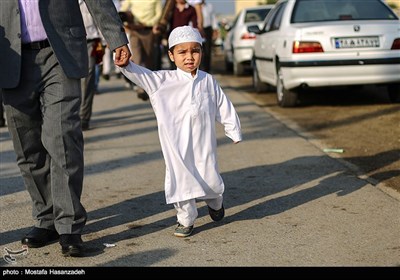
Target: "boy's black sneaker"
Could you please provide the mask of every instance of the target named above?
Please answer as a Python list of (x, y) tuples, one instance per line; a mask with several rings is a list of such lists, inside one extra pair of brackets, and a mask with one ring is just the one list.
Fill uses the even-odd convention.
[(222, 206), (219, 210), (215, 210), (211, 208), (208, 205), (208, 208), (209, 214), (213, 221), (218, 221), (222, 220), (225, 214), (224, 206), (222, 204)]

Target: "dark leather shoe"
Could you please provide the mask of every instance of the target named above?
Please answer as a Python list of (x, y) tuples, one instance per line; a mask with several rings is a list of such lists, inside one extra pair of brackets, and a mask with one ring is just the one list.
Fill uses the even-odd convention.
[(87, 121), (81, 123), (81, 125), (82, 131), (86, 131), (89, 130), (89, 122), (85, 122)]
[(211, 208), (208, 205), (208, 208), (209, 214), (213, 221), (218, 221), (222, 220), (225, 214), (224, 206), (222, 204), (222, 206), (219, 210), (215, 210)]
[(22, 245), (26, 245), (30, 248), (37, 248), (42, 247), (51, 243), (57, 240), (58, 240), (59, 236), (57, 232), (53, 230), (51, 230), (40, 228), (34, 227), (21, 241)]
[(66, 257), (70, 257), (68, 256), (75, 257), (82, 257), (84, 252), (83, 247), (83, 242), (80, 234), (64, 234), (60, 235), (60, 243), (62, 250), (62, 254)]

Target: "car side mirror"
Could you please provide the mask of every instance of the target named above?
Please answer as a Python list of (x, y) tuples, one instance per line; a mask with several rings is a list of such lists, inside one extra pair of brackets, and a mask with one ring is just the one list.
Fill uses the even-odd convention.
[(248, 32), (256, 34), (260, 34), (261, 32), (261, 31), (258, 25), (249, 25), (247, 28)]

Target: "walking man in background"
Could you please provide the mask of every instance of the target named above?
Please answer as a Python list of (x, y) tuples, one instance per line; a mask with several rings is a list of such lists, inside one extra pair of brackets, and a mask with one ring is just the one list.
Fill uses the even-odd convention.
[[(158, 50), (156, 46), (156, 37), (159, 33), (158, 23), (162, 14), (162, 4), (161, 0), (126, 0), (121, 3), (120, 12), (124, 12), (127, 13), (129, 19), (127, 25), (129, 32), (129, 42), (132, 53), (132, 60), (137, 64), (152, 70), (155, 70), (156, 66), (156, 59), (157, 55), (154, 51)], [(137, 97), (145, 101), (149, 98), (146, 92), (141, 88), (135, 86)]]
[(1, 89), (0, 87), (0, 127), (5, 127), (6, 125), (4, 115), (3, 101)]
[(202, 5), (201, 7), (202, 0), (187, 0), (187, 3), (195, 8), (197, 17), (197, 21), (198, 27), (197, 27), (203, 38), (204, 36), (204, 31), (203, 26), (204, 26), (203, 22), (203, 18)]
[[(121, 75), (116, 69), (113, 65), (113, 54), (109, 47), (107, 46), (106, 45), (104, 52), (101, 68), (101, 75), (105, 80), (109, 80), (114, 71), (117, 76)], [(121, 1), (119, 0), (113, 0), (114, 5), (118, 12), (120, 9)], [(104, 44), (104, 40), (103, 38), (103, 42)]]
[(212, 50), (214, 40), (217, 36), (218, 28), (218, 23), (214, 11), (212, 4), (208, 3), (204, 0), (202, 0), (201, 7), (202, 7), (203, 23), (204, 40), (203, 47), (203, 56), (202, 63), (200, 69), (206, 72), (210, 72), (211, 68)]
[(83, 0), (79, 0), (80, 8), (85, 26), (87, 43), (89, 64), (88, 65), (89, 69), (89, 73), (86, 77), (81, 80), (82, 92), (82, 99), (80, 111), (81, 122), (82, 130), (85, 131), (89, 129), (89, 125), (92, 113), (93, 102), (94, 96), (97, 90), (96, 75), (96, 67), (101, 61), (104, 54), (102, 43), (102, 37), (84, 1)]

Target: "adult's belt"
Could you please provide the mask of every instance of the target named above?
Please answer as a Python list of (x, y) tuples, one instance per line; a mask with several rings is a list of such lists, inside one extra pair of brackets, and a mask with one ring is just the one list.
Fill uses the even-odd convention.
[(46, 39), (47, 40), (33, 42), (22, 44), (22, 49), (31, 50), (38, 50), (49, 47), (50, 45), (49, 41)]

